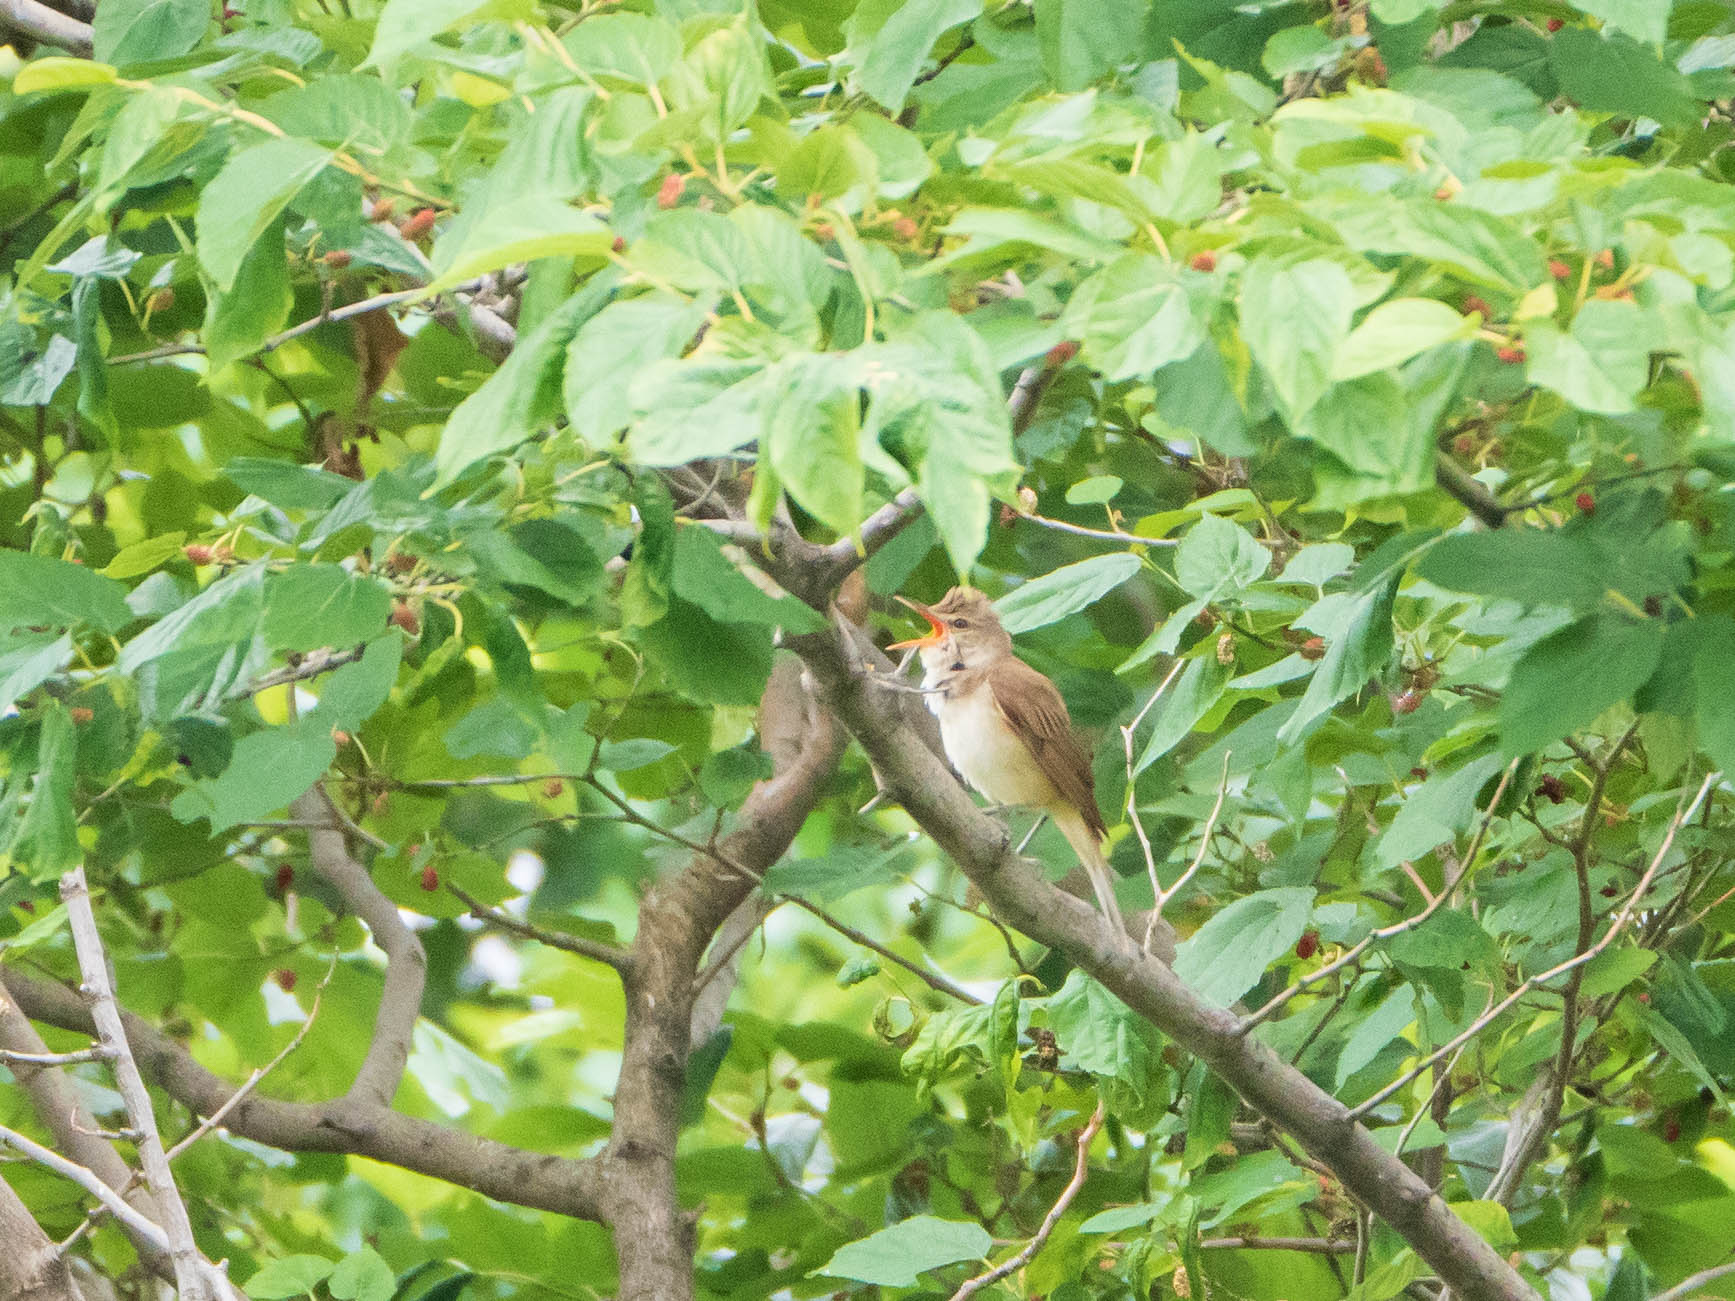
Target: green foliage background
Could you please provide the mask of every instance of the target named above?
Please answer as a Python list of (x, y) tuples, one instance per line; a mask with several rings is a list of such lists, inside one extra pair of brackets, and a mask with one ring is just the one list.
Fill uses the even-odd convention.
[[(1735, 1251), (1735, 1142), (1725, 1097), (1735, 1046), (1727, 792), (1718, 784), (1665, 848), (1673, 817), (1712, 770), (1735, 766), (1735, 191), (1730, 189), (1735, 18), (1704, 0), (1207, 1), (689, 1), (584, 6), (526, 0), (247, 0), (216, 20), (204, 0), (101, 0), (93, 58), (12, 58), (0, 121), (0, 958), (34, 974), (75, 974), (51, 882), (86, 863), (125, 1002), (236, 1082), (289, 1041), (325, 981), (308, 1039), (262, 1086), (274, 1097), (332, 1097), (360, 1064), (381, 982), (364, 930), (303, 874), (305, 840), (284, 809), (322, 777), (365, 838), (378, 887), (425, 920), (431, 983), (399, 1109), (538, 1150), (585, 1156), (607, 1139), (624, 1010), (615, 975), (588, 959), (480, 930), (448, 886), (594, 940), (633, 933), (637, 891), (732, 821), (764, 762), (752, 715), (785, 632), (825, 623), (759, 572), (750, 525), (839, 539), (906, 487), (924, 512), (864, 566), (876, 628), (905, 630), (890, 593), (934, 597), (962, 574), (989, 591), (1093, 738), (1127, 904), (1149, 906), (1146, 858), (1166, 885), (1199, 866), (1167, 913), (1186, 935), (1175, 969), (1214, 1003), (1252, 1007), (1451, 888), (1444, 907), (1288, 1001), (1257, 1033), (1365, 1118), (1552, 1296), (1640, 1298)], [(942, 1295), (1031, 1235), (1072, 1171), (1072, 1134), (1106, 1101), (1086, 1188), (1005, 1296), (1391, 1297), (1425, 1270), (1376, 1217), (1361, 1259), (1228, 1241), (1356, 1238), (1357, 1212), (1334, 1183), (1237, 1113), (1233, 1094), (1079, 972), (993, 926), (896, 808), (862, 813), (873, 779), (852, 756), (767, 889), (801, 896), (980, 999), (965, 1005), (790, 906), (751, 944), (723, 1032), (696, 1056), (679, 1155), (702, 1296)], [(511, 1208), (384, 1164), (208, 1139), (179, 1166), (203, 1245), (258, 1296), (610, 1296), (616, 1248), (602, 1227)], [(1514, 1117), (1537, 1079), (1558, 1089), (1539, 1150), (1489, 1198)], [(50, 1235), (70, 1233), (85, 1207), (42, 1170), (3, 1169)], [(114, 1275), (133, 1265), (124, 1237), (101, 1226), (78, 1249)], [(291, 689), (258, 682), (329, 647), (342, 664)], [(1407, 1074), (1517, 990), (1523, 994), (1413, 1081)], [(1016, 434), (1005, 401), (1021, 376), (1044, 387)], [(1588, 965), (1524, 988), (1601, 940), (1618, 914), (1623, 927)], [(34, 1130), (23, 1093), (0, 1083), (0, 1121)], [(1065, 845), (1045, 830), (1031, 851), (1064, 871)]]

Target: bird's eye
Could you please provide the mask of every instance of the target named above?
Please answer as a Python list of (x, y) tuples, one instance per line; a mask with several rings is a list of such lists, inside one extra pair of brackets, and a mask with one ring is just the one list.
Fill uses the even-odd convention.
[(968, 621), (963, 618), (956, 618), (951, 621), (953, 627), (959, 629), (964, 629), (968, 627)]

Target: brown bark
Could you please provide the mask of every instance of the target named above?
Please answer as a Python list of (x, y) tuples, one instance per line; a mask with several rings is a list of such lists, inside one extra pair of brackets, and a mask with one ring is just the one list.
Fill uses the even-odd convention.
[(55, 1249), (55, 1245), (37, 1223), (9, 1184), (0, 1178), (0, 1294), (9, 1301), (84, 1301), (65, 1260)]
[(970, 878), (1002, 919), (1031, 937), (1052, 945), (1218, 1073), (1248, 1102), (1332, 1170), (1350, 1193), (1389, 1223), (1459, 1296), (1477, 1301), (1535, 1301), (1536, 1295), (1502, 1257), (1460, 1220), (1403, 1162), (1383, 1151), (1344, 1106), (1250, 1035), (1241, 1033), (1236, 1015), (1205, 1003), (1162, 962), (1130, 953), (1111, 941), (1095, 911), (1049, 884), (1012, 850), (1003, 827), (985, 815), (929, 751), (899, 724), (886, 692), (852, 670), (852, 659), (837, 633), (801, 636), (791, 644), (804, 660), (828, 705), (861, 744), (901, 803)]

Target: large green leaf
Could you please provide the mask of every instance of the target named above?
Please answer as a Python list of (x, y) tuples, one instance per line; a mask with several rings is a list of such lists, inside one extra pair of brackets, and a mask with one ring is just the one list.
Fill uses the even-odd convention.
[(950, 29), (976, 17), (982, 12), (982, 0), (866, 0), (857, 5), (845, 26), (855, 67), (855, 80), (864, 92), (890, 110), (899, 110), (937, 38)]
[(374, 578), (332, 565), (297, 564), (272, 577), (265, 588), (263, 635), (274, 649), (305, 652), (324, 647), (345, 647), (369, 640), (384, 631), (393, 600), (388, 590)]
[(1123, 552), (1094, 557), (1065, 566), (1030, 580), (998, 600), (996, 608), (1007, 631), (1015, 635), (1054, 623), (1087, 608), (1137, 573), (1142, 563), (1136, 555)]
[(200, 262), (221, 291), (231, 291), (249, 251), (295, 196), (330, 160), (330, 151), (309, 141), (292, 138), (274, 138), (233, 153), (218, 174), (201, 190), (197, 212), (197, 248)]
[(1200, 997), (1219, 1006), (1228, 1006), (1252, 989), (1269, 965), (1294, 946), (1307, 926), (1316, 894), (1310, 888), (1284, 887), (1259, 891), (1238, 899), (1213, 915), (1198, 932), (1178, 947), (1174, 974), (1191, 985)]
[(77, 739), (69, 711), (58, 702), (51, 702), (40, 711), (40, 728), (35, 755), (35, 778), (11, 848), (11, 858), (26, 867), (35, 880), (49, 880), (79, 862), (80, 855), (76, 810), (73, 799), (77, 760)]
[(1114, 381), (1145, 373), (1190, 356), (1205, 339), (1205, 330), (1182, 280), (1164, 263), (1150, 255), (1129, 253), (1081, 284), (1068, 305), (1062, 329), (1081, 340), (1084, 358)]
[(481, 16), (524, 19), (532, 16), (530, 6), (517, 0), (388, 0), (375, 25), (374, 38), (362, 67), (390, 67), (397, 59), (465, 20)]
[(588, 440), (599, 443), (615, 436), (629, 424), (634, 413), (629, 393), (635, 375), (651, 361), (679, 357), (693, 341), (716, 303), (710, 296), (689, 300), (673, 295), (655, 294), (609, 304), (579, 328), (568, 346), (563, 379), (566, 411), (574, 429)]
[(208, 817), (213, 834), (272, 815), (306, 792), (324, 773), (337, 755), (330, 724), (314, 715), (291, 724), (252, 732), (236, 743), (229, 766), (216, 778), (202, 780), (175, 797), (170, 807), (175, 817), (187, 822)]
[(96, 8), (92, 29), (95, 58), (103, 62), (122, 65), (176, 57), (195, 47), (211, 22), (211, 7), (203, 0), (107, 0)]
[(1319, 259), (1292, 263), (1261, 259), (1250, 263), (1243, 274), (1239, 296), (1243, 334), (1254, 358), (1259, 362), (1291, 421), (1298, 419), (1327, 391), (1335, 356), (1349, 334), (1355, 294), (1348, 274), (1334, 261)]
[[(1701, 108), (1686, 77), (1637, 41), (1617, 33), (1600, 34), (1574, 26), (1557, 33), (1551, 43), (1550, 60), (1562, 92), (1585, 109), (1625, 115), (1650, 117), (1664, 124), (1685, 127), (1695, 120)], [(1636, 0), (1606, 0), (1611, 8), (1618, 4), (1626, 11), (1643, 7), (1666, 16), (1667, 4), (1640, 6)], [(1647, 26), (1656, 19), (1647, 18), (1639, 25)]]
[(0, 549), (0, 632), (26, 625), (68, 626), (86, 624), (114, 633), (134, 618), (126, 602), (126, 587), (83, 566), (53, 558)]
[(1594, 721), (1603, 711), (1630, 698), (1655, 670), (1662, 652), (1664, 628), (1659, 620), (1636, 619), (1620, 613), (1597, 613), (1580, 619), (1530, 646), (1514, 668), (1500, 704), (1501, 740), (1507, 754), (1518, 755), (1537, 750)]
[(884, 1286), (913, 1286), (921, 1273), (960, 1261), (984, 1259), (994, 1241), (985, 1229), (973, 1221), (950, 1221), (923, 1215), (911, 1217), (858, 1241), (840, 1247), (818, 1273)]

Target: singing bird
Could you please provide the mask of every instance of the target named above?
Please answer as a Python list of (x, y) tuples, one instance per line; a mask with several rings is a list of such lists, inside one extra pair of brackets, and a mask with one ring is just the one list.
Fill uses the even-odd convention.
[(974, 789), (996, 804), (1018, 805), (1042, 811), (1055, 823), (1083, 865), (1102, 908), (1119, 936), (1127, 936), (1101, 843), (1107, 831), (1096, 800), (1089, 756), (1075, 737), (1062, 694), (1048, 678), (1016, 657), (1011, 640), (986, 595), (973, 589), (955, 586), (934, 606), (897, 598), (925, 619), (932, 629), (926, 636), (894, 644), (890, 649), (919, 649), (928, 706), (938, 717), (943, 745), (950, 762)]

